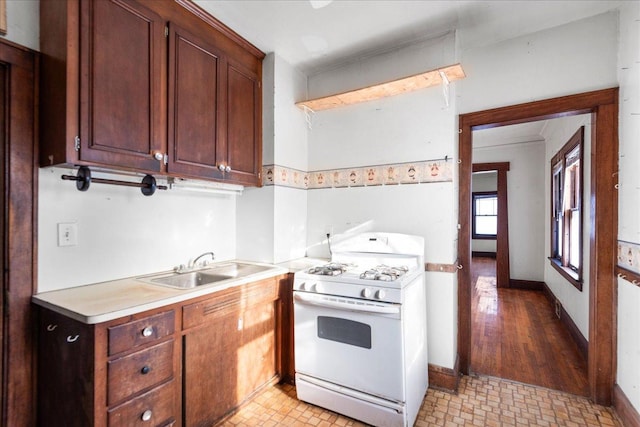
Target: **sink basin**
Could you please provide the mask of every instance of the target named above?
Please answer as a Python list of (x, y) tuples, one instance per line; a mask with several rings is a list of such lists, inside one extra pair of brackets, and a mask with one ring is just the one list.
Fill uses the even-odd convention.
[(270, 269), (270, 266), (266, 266), (234, 262), (230, 262), (215, 265), (194, 271), (182, 273), (166, 273), (138, 278), (140, 280), (148, 283), (166, 286), (179, 289), (191, 289), (197, 287), (227, 280), (239, 278), (262, 272)]

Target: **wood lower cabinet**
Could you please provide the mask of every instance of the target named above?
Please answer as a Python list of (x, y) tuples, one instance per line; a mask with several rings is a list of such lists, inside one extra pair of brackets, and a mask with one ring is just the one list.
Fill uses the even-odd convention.
[(87, 325), (46, 309), (41, 309), (39, 323), (38, 391), (38, 425), (43, 426), (149, 426), (179, 425), (181, 412), (180, 385), (180, 347), (176, 342), (175, 314), (173, 310), (135, 316), (103, 324)]
[(42, 61), (41, 84), (41, 133), (40, 166), (83, 165), (200, 179), (222, 181), (245, 185), (261, 185), (262, 144), (261, 139), (261, 86), (263, 53), (190, 1), (180, 0), (68, 0), (40, 2), (40, 25)]
[(185, 424), (189, 426), (211, 426), (233, 411), (256, 391), (276, 378), (276, 319), (275, 302), (278, 297), (276, 279), (268, 279), (183, 307), (184, 339), (184, 370)]
[(278, 380), (282, 371), (283, 322), (280, 297), (288, 276), (279, 276), (220, 291), (216, 293), (104, 323), (89, 325), (41, 307), (39, 311), (38, 398), (37, 417), (39, 426), (55, 427), (184, 426), (213, 426), (264, 387)]

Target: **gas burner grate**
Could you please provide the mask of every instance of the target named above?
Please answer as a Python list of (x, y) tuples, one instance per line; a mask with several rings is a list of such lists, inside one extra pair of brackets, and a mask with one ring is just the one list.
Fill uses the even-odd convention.
[(318, 275), (335, 276), (339, 275), (343, 273), (347, 270), (348, 265), (340, 263), (331, 263), (322, 265), (310, 268), (306, 273)]
[(396, 280), (403, 275), (408, 271), (408, 267), (404, 266), (396, 267), (392, 267), (384, 265), (381, 265), (365, 271), (360, 275), (360, 279), (371, 280), (388, 281), (392, 281)]

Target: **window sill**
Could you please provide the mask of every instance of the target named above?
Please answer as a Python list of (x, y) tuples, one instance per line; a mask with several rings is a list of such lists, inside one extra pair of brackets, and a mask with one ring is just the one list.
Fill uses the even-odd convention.
[(557, 259), (549, 257), (550, 265), (563, 276), (567, 280), (575, 287), (580, 291), (582, 291), (582, 279), (579, 274), (579, 273), (567, 267), (562, 266), (560, 262)]
[(472, 239), (475, 240), (497, 240), (497, 236), (495, 235), (472, 235)]

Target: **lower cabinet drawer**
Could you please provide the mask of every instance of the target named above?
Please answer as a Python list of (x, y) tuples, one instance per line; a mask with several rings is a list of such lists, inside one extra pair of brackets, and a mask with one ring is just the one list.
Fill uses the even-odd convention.
[(167, 426), (174, 425), (177, 416), (174, 412), (176, 409), (174, 381), (167, 383), (121, 405), (108, 411), (108, 423), (109, 427), (128, 427), (143, 426), (148, 427)]
[(108, 406), (116, 404), (136, 393), (170, 379), (173, 375), (173, 362), (174, 342), (171, 340), (115, 360), (108, 362), (107, 372), (108, 396)]

